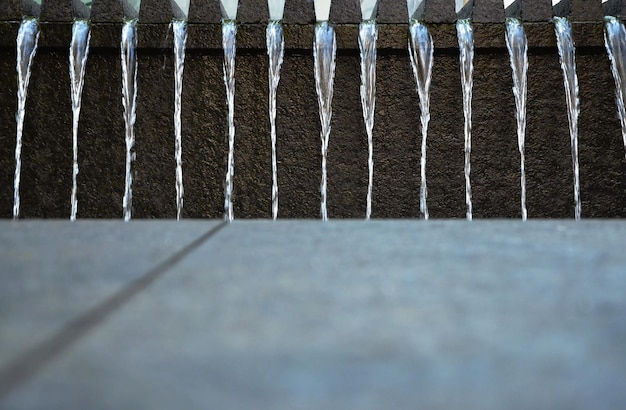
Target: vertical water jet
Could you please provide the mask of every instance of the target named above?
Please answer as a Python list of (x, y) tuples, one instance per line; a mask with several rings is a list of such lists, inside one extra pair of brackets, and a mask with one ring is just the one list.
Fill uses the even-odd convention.
[(73, 23), (69, 57), (72, 107), (73, 120), (72, 133), (73, 160), (72, 177), (71, 206), (70, 221), (76, 221), (78, 209), (77, 186), (77, 177), (79, 172), (78, 159), (78, 131), (85, 72), (89, 49), (89, 45), (91, 34), (89, 23), (87, 20), (79, 19)]
[(268, 58), (269, 62), (268, 71), (269, 97), (268, 106), (270, 125), (270, 129), (272, 164), (272, 190), (271, 194), (272, 202), (272, 217), (275, 221), (278, 217), (279, 199), (277, 172), (277, 155), (276, 146), (277, 142), (276, 127), (276, 118), (277, 90), (280, 79), (280, 72), (284, 56), (284, 38), (282, 24), (285, 0), (268, 0), (268, 6), (270, 13), (270, 20), (266, 29), (266, 42)]
[(319, 114), (321, 126), (321, 131), (320, 135), (321, 141), (322, 169), (322, 175), (320, 188), (321, 196), (321, 203), (320, 208), (322, 221), (328, 220), (327, 203), (327, 174), (326, 161), (331, 129), (333, 88), (334, 84), (336, 45), (336, 38), (334, 28), (329, 24), (328, 19), (330, 8), (330, 0), (315, 0), (315, 7), (317, 22), (315, 26), (315, 37), (313, 47), (316, 91), (318, 98)]
[(135, 139), (134, 127), (136, 116), (137, 76), (137, 67), (136, 48), (137, 44), (136, 29), (137, 19), (126, 20), (122, 29), (121, 50), (122, 72), (122, 101), (124, 109), (125, 135), (126, 154), (125, 169), (125, 187), (123, 201), (123, 212), (124, 220), (128, 222), (131, 218), (132, 208), (132, 163), (135, 159), (134, 147)]
[(470, 175), (471, 173), (471, 148), (472, 112), (473, 67), (474, 49), (473, 29), (471, 22), (471, 17), (473, 5), (473, 0), (456, 0), (456, 5), (457, 21), (456, 26), (460, 57), (461, 82), (462, 86), (464, 118), (464, 147), (465, 159), (464, 170), (466, 189), (466, 218), (472, 221), (472, 196)]
[(174, 125), (175, 135), (175, 159), (176, 163), (175, 176), (176, 200), (177, 211), (176, 214), (177, 220), (181, 220), (184, 204), (184, 195), (182, 157), (182, 103), (183, 77), (187, 37), (187, 21), (190, 3), (189, 0), (172, 0), (171, 3), (174, 17), (171, 24), (174, 36), (173, 39), (175, 63), (174, 67), (175, 69), (174, 77), (175, 81)]
[(521, 215), (523, 221), (527, 220), (526, 194), (525, 159), (526, 110), (527, 94), (527, 80), (528, 60), (527, 53), (528, 47), (527, 40), (523, 26), (521, 22), (521, 0), (504, 0), (506, 19), (506, 32), (505, 39), (510, 58), (510, 63), (512, 71), (513, 85), (513, 90), (516, 106), (516, 116), (518, 148), (520, 155), (520, 175), (521, 197)]
[(16, 139), (15, 158), (16, 164), (14, 178), (14, 194), (13, 219), (18, 219), (20, 212), (20, 189), (22, 137), (25, 113), (25, 108), (29, 82), (31, 73), (31, 67), (33, 59), (36, 53), (39, 36), (39, 26), (38, 19), (34, 17), (25, 17), (21, 23), (16, 41), (17, 45), (17, 53), (16, 64), (18, 83), (18, 97), (16, 119), (17, 130), (16, 131)]
[(569, 129), (571, 144), (571, 150), (573, 169), (573, 186), (575, 206), (575, 219), (579, 221), (582, 212), (580, 186), (578, 151), (578, 120), (580, 109), (578, 92), (579, 94), (578, 80), (576, 71), (575, 54), (575, 46), (572, 34), (572, 28), (567, 16), (571, 7), (569, 0), (553, 0), (554, 22), (558, 48), (563, 76), (567, 107), (568, 111)]
[(426, 172), (428, 126), (430, 119), (430, 88), (432, 75), (434, 46), (431, 35), (422, 20), (423, 20), (425, 0), (410, 0), (407, 2), (409, 14), (409, 30), (408, 49), (417, 90), (420, 102), (420, 117), (422, 137), (421, 146), (420, 173), (420, 211), (424, 219), (429, 219), (429, 215), (427, 203), (427, 198), (428, 194)]
[(360, 23), (359, 32), (359, 43), (361, 62), (361, 82), (360, 91), (362, 110), (368, 141), (368, 187), (366, 201), (366, 219), (370, 219), (372, 211), (372, 198), (374, 166), (373, 155), (373, 134), (376, 94), (376, 65), (377, 51), (376, 47), (378, 36), (378, 28), (375, 18), (376, 1), (362, 1), (361, 4), (363, 21)]
[(620, 19), (612, 15), (606, 15), (604, 18), (605, 26), (604, 35), (605, 45), (611, 64), (611, 70), (614, 78), (616, 89), (616, 104), (621, 126), (621, 132), (624, 146), (626, 150), (626, 29)]

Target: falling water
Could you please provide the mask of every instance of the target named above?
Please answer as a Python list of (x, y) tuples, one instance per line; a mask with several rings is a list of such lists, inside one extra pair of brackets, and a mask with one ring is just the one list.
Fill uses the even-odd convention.
[(622, 135), (625, 148), (626, 148), (626, 30), (624, 26), (618, 18), (607, 16), (605, 19), (605, 44), (611, 63), (612, 71), (616, 86), (616, 100), (621, 126)]
[(473, 31), (470, 19), (462, 19), (457, 21), (456, 27), (460, 52), (460, 65), (462, 81), (464, 120), (465, 154), (465, 165), (464, 170), (465, 174), (466, 188), (467, 219), (472, 221), (472, 198), (470, 177), (471, 167), (470, 159), (471, 155), (471, 106), (473, 82), (473, 64), (474, 50)]
[(426, 159), (428, 125), (430, 120), (430, 87), (432, 75), (433, 59), (433, 50), (434, 50), (432, 38), (426, 26), (417, 20), (413, 20), (410, 24), (409, 31), (410, 35), (409, 40), (409, 52), (420, 101), (421, 113), (420, 117), (422, 129), (421, 160), (420, 166), (421, 170), (420, 209), (425, 219), (429, 218), (427, 203)]
[(515, 98), (516, 108), (517, 132), (518, 146), (521, 162), (520, 172), (521, 194), (521, 211), (523, 220), (527, 220), (526, 195), (525, 170), (525, 156), (524, 149), (525, 143), (526, 121), (527, 78), (528, 63), (527, 52), (527, 39), (522, 25), (519, 19), (509, 18), (506, 21), (506, 42), (510, 57), (513, 79), (513, 93)]
[(137, 46), (136, 27), (137, 20), (133, 19), (125, 22), (122, 30), (121, 49), (122, 73), (122, 101), (124, 108), (126, 155), (125, 190), (123, 201), (124, 220), (129, 221), (131, 217), (132, 205), (132, 181), (131, 164), (135, 157), (133, 150), (135, 140), (134, 127), (136, 117), (137, 73), (136, 44)]
[(232, 199), (234, 171), (234, 144), (235, 136), (234, 113), (235, 81), (235, 75), (236, 38), (237, 28), (236, 23), (231, 20), (224, 20), (222, 26), (224, 61), (223, 67), (228, 109), (228, 148), (227, 169), (225, 183), (225, 218), (230, 222), (234, 219)]
[(15, 156), (16, 164), (14, 182), (14, 196), (13, 219), (19, 218), (20, 204), (20, 197), (19, 193), (20, 185), (21, 161), (22, 136), (25, 113), (25, 107), (28, 87), (31, 71), (31, 65), (36, 52), (39, 35), (38, 21), (33, 18), (27, 18), (22, 21), (17, 38), (17, 64), (18, 86), (18, 104), (16, 118), (17, 127)]
[(176, 180), (176, 191), (177, 219), (180, 220), (182, 216), (184, 193), (183, 182), (182, 159), (182, 118), (181, 120), (182, 104), (183, 74), (185, 59), (185, 49), (187, 38), (187, 22), (182, 20), (174, 20), (172, 24), (174, 35), (175, 74), (175, 102), (174, 117), (175, 139)]
[(271, 132), (272, 170), (272, 218), (277, 220), (279, 203), (277, 176), (276, 132), (276, 99), (277, 89), (280, 79), (280, 71), (283, 60), (284, 52), (284, 43), (283, 30), (280, 21), (270, 21), (266, 30), (266, 37), (267, 51), (269, 59), (269, 69), (268, 73), (269, 87), (269, 113)]
[(70, 48), (70, 57), (69, 61), (70, 65), (71, 94), (73, 118), (73, 165), (70, 220), (76, 220), (78, 208), (77, 191), (77, 176), (79, 171), (78, 162), (78, 130), (85, 71), (89, 50), (89, 44), (91, 35), (89, 24), (86, 20), (78, 20), (74, 22), (72, 29), (72, 38)]
[(581, 216), (581, 203), (578, 152), (578, 117), (579, 113), (578, 82), (576, 71), (575, 56), (575, 48), (570, 24), (567, 18), (559, 17), (555, 17), (554, 19), (557, 42), (563, 74), (569, 122), (574, 179), (575, 217), (577, 221)]
[(321, 125), (322, 178), (320, 187), (321, 195), (321, 214), (322, 220), (328, 220), (327, 207), (327, 172), (326, 168), (327, 152), (331, 129), (333, 86), (335, 67), (336, 41), (335, 33), (333, 27), (325, 22), (318, 22), (315, 27), (314, 56), (316, 89), (318, 97), (319, 113)]
[(374, 20), (361, 22), (359, 33), (359, 43), (361, 58), (361, 85), (360, 90), (363, 116), (367, 133), (368, 143), (368, 187), (366, 205), (366, 219), (370, 219), (371, 215), (372, 194), (373, 184), (373, 135), (376, 89), (376, 57), (377, 55), (376, 46), (378, 35), (378, 27)]

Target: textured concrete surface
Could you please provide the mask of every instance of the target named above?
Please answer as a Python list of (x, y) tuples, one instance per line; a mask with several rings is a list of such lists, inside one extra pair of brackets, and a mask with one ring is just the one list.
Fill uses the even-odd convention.
[[(22, 178), (22, 216), (65, 218), (69, 215), (71, 180), (71, 113), (67, 53), (70, 36), (71, 4), (49, 1), (43, 5), (41, 45), (34, 62), (25, 121)], [(520, 190), (511, 74), (504, 39), (500, 1), (475, 1), (476, 43), (473, 127), (472, 178), (475, 216), (518, 218)], [(419, 104), (406, 47), (406, 12), (404, 2), (383, 2), (379, 8), (380, 26), (377, 105), (374, 134), (374, 218), (419, 217), (419, 165), (420, 147)], [(183, 96), (183, 144), (186, 217), (217, 218), (222, 216), (227, 127), (218, 1), (192, 2)], [(79, 136), (79, 218), (120, 218), (124, 183), (124, 129), (120, 91), (119, 41), (122, 13), (118, 0), (94, 1), (92, 50), (88, 61)], [(580, 154), (583, 217), (626, 217), (626, 165), (614, 94), (614, 84), (603, 43), (600, 2), (576, 0), (572, 9), (581, 97)], [(524, 9), (530, 49), (526, 167), (530, 217), (573, 217), (572, 173), (565, 101), (548, 0)], [(285, 14), (287, 51), (278, 92), (278, 159), (281, 217), (314, 218), (319, 217), (320, 141), (312, 58), (313, 8), (309, 0), (288, 1)], [(166, 15), (168, 1), (150, 0), (141, 11), (136, 146), (134, 216), (140, 218), (175, 217), (173, 98), (173, 57)], [(241, 3), (236, 72), (235, 217), (262, 218), (270, 217), (271, 174), (264, 25), (265, 1)], [(432, 91), (427, 173), (431, 216), (437, 218), (461, 217), (465, 214), (463, 168), (463, 120), (452, 1), (428, 1), (426, 13), (436, 46)], [(364, 217), (367, 175), (367, 141), (361, 113), (356, 1), (334, 2), (330, 17), (336, 24), (339, 43), (329, 157), (329, 216), (336, 218)], [(0, 84), (5, 84), (0, 100), (0, 217), (11, 217), (15, 138), (16, 76), (15, 72), (16, 2), (4, 0), (0, 12)]]
[(626, 300), (626, 256), (623, 251), (626, 229), (624, 222), (451, 222), (309, 222), (235, 222), (215, 234), (90, 332), (0, 401), (2, 409), (59, 408), (67, 409), (200, 408), (318, 409), (323, 408), (387, 409), (392, 408), (554, 409), (623, 408), (626, 404)]
[(78, 316), (138, 278), (199, 237), (215, 225), (215, 221), (153, 224), (138, 222), (127, 224), (120, 222), (81, 222), (73, 225), (65, 221), (30, 221), (21, 223), (0, 222), (0, 282), (0, 338), (2, 346), (0, 350), (0, 368), (6, 367), (10, 361), (53, 335)]

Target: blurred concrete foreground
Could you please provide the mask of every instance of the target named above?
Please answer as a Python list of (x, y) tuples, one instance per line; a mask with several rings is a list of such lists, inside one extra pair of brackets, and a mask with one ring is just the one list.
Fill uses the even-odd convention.
[(234, 221), (135, 222), (99, 221), (0, 221), (0, 409), (409, 409), (423, 408), (506, 409), (626, 409), (626, 253), (626, 224), (622, 221), (554, 221), (517, 222), (491, 221), (329, 221)]

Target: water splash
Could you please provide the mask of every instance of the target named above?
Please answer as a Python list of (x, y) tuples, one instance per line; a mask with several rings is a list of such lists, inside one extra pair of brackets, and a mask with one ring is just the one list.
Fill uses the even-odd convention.
[(461, 19), (457, 21), (456, 26), (460, 55), (460, 62), (461, 78), (463, 97), (464, 120), (465, 158), (465, 165), (464, 170), (466, 186), (466, 199), (467, 211), (466, 216), (468, 220), (472, 220), (472, 199), (470, 175), (471, 169), (471, 130), (472, 124), (471, 120), (472, 112), (471, 102), (472, 100), (473, 78), (473, 66), (474, 48), (473, 31), (470, 19)]
[(432, 38), (426, 26), (417, 20), (413, 20), (410, 24), (409, 29), (409, 53), (419, 96), (421, 113), (420, 118), (422, 130), (421, 157), (420, 167), (421, 173), (420, 202), (420, 210), (425, 220), (429, 218), (427, 203), (426, 157), (427, 153), (427, 138), (428, 126), (430, 119), (430, 88), (432, 75), (433, 61), (433, 52), (434, 48)]
[(282, 25), (279, 21), (270, 21), (266, 29), (266, 40), (269, 63), (268, 79), (269, 85), (269, 113), (271, 133), (272, 173), (272, 217), (275, 221), (278, 215), (279, 203), (277, 175), (276, 132), (276, 119), (277, 89), (280, 79), (280, 70), (282, 65), (284, 54), (284, 39)]
[(334, 28), (325, 21), (323, 22), (318, 22), (315, 27), (315, 38), (313, 47), (314, 53), (315, 77), (316, 89), (318, 97), (319, 113), (321, 125), (321, 134), (322, 176), (320, 189), (321, 193), (321, 214), (322, 220), (328, 220), (327, 205), (327, 172), (326, 165), (328, 148), (331, 129), (332, 109), (333, 87), (335, 68), (336, 40)]
[(231, 20), (223, 20), (222, 27), (224, 59), (223, 67), (228, 109), (228, 148), (227, 167), (225, 183), (225, 219), (230, 222), (234, 218), (232, 198), (233, 190), (234, 166), (234, 148), (235, 136), (234, 113), (235, 81), (235, 75), (236, 38), (237, 28), (236, 23)]
[(568, 109), (569, 129), (570, 133), (574, 180), (575, 218), (578, 221), (581, 217), (581, 202), (578, 151), (578, 126), (579, 104), (578, 91), (579, 91), (575, 60), (575, 47), (572, 35), (571, 26), (567, 18), (561, 17), (555, 17), (554, 21), (558, 47), (563, 74), (566, 97), (566, 101)]
[(366, 203), (366, 219), (370, 219), (371, 215), (374, 165), (373, 158), (373, 134), (375, 107), (376, 91), (376, 63), (377, 53), (376, 46), (378, 35), (378, 28), (377, 23), (373, 20), (361, 22), (359, 32), (359, 43), (361, 59), (361, 84), (360, 89), (362, 109), (365, 126), (368, 140), (368, 187)]
[(77, 176), (79, 172), (78, 159), (78, 130), (84, 81), (85, 71), (89, 50), (89, 45), (91, 34), (88, 21), (84, 20), (76, 20), (72, 27), (72, 36), (69, 56), (73, 121), (73, 164), (70, 220), (75, 221), (77, 216), (78, 209), (77, 188)]
[(616, 86), (616, 102), (621, 125), (621, 129), (624, 145), (626, 150), (626, 29), (619, 19), (608, 15), (605, 19), (605, 44), (611, 63), (611, 67)]
[(137, 74), (137, 67), (136, 48), (137, 44), (136, 29), (137, 20), (133, 19), (125, 22), (122, 30), (121, 49), (122, 73), (122, 101), (124, 109), (126, 154), (125, 183), (125, 190), (123, 200), (124, 221), (128, 221), (131, 219), (132, 205), (132, 179), (131, 165), (135, 158), (135, 154), (133, 150), (135, 140), (134, 127), (136, 116)]
[(20, 188), (22, 139), (26, 100), (31, 71), (31, 64), (36, 53), (39, 36), (39, 29), (37, 19), (31, 18), (25, 18), (22, 22), (19, 29), (17, 39), (17, 65), (18, 87), (18, 103), (16, 117), (17, 126), (15, 156), (16, 164), (14, 180), (14, 195), (13, 218), (18, 220), (20, 209)]
[(506, 18), (506, 42), (509, 53), (513, 79), (513, 93), (515, 98), (516, 108), (517, 133), (518, 145), (521, 163), (520, 170), (521, 198), (521, 208), (522, 220), (527, 220), (526, 195), (525, 160), (526, 109), (527, 97), (527, 78), (528, 62), (527, 51), (528, 47), (525, 32), (520, 20), (512, 18)]
[(175, 74), (175, 97), (174, 118), (175, 140), (176, 179), (176, 191), (177, 221), (182, 218), (184, 194), (183, 180), (182, 159), (182, 103), (183, 75), (185, 59), (185, 50), (187, 38), (187, 22), (182, 20), (173, 20), (172, 25), (174, 36)]

